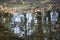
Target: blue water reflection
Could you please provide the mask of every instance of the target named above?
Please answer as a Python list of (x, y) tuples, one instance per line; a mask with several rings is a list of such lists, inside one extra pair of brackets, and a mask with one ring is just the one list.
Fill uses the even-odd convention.
[[(25, 17), (23, 13), (15, 13), (12, 18), (12, 20), (11, 18), (12, 22), (10, 24), (11, 29), (12, 31), (20, 37), (24, 36), (26, 30), (27, 32), (27, 36), (32, 35), (32, 33), (35, 31), (36, 27), (35, 26), (37, 22), (36, 16), (35, 18), (32, 14), (33, 13), (28, 13), (24, 14), (26, 15), (26, 18)], [(34, 23), (33, 27), (31, 26), (32, 24), (31, 25), (32, 21)], [(26, 19), (26, 22), (24, 25), (25, 20)], [(13, 26), (11, 26), (11, 25), (15, 25)], [(25, 26), (26, 24), (26, 28)]]

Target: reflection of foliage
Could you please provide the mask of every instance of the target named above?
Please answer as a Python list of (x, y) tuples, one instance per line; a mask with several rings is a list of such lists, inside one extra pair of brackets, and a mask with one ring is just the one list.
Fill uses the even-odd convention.
[(19, 38), (15, 35), (14, 37), (14, 33), (10, 33), (10, 30), (1, 23), (0, 24), (0, 40), (15, 40), (13, 39), (18, 40)]
[[(14, 36), (15, 34), (10, 32), (9, 27), (8, 29), (9, 23), (11, 19), (10, 19), (12, 15), (7, 13), (0, 12), (0, 32), (1, 36), (0, 34), (0, 40), (15, 40), (13, 39), (17, 40), (20, 39), (16, 36)], [(3, 23), (3, 18), (7, 18), (6, 19), (5, 23)]]
[[(0, 13), (0, 22), (4, 24), (4, 26), (8, 27), (8, 25), (11, 20), (12, 15), (7, 13), (1, 12)], [(5, 21), (5, 22), (4, 23), (4, 21)]]

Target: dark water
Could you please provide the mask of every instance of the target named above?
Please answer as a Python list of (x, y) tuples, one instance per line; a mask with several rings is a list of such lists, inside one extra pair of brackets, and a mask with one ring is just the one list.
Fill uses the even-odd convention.
[[(49, 14), (49, 12), (37, 12), (38, 15), (36, 17), (36, 14), (34, 13), (29, 12), (31, 13), (26, 12), (28, 13), (19, 12), (14, 14), (15, 15), (5, 14), (3, 14), (5, 15), (1, 14), (2, 16), (0, 18), (0, 23), (1, 27), (0, 30), (1, 28), (0, 35), (1, 33), (0, 39), (3, 40), (57, 40), (58, 39), (59, 40), (59, 38), (57, 38), (58, 36), (56, 38), (57, 33), (56, 35), (57, 31), (56, 33), (54, 29), (55, 28), (56, 22), (60, 20), (58, 20), (59, 18), (59, 13), (57, 12), (52, 12), (52, 10)], [(41, 16), (38, 16), (39, 15)], [(2, 37), (2, 38), (1, 39), (1, 37)]]

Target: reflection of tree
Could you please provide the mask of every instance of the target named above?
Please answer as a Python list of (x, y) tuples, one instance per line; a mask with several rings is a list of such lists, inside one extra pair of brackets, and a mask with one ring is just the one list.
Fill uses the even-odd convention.
[[(42, 23), (41, 20), (41, 16), (37, 16), (38, 22), (38, 31), (37, 35), (38, 37), (37, 36), (38, 40), (44, 40), (44, 36), (41, 23)], [(40, 15), (41, 15), (41, 12), (36, 13)]]
[(47, 11), (48, 23), (48, 29), (49, 33), (48, 40), (52, 40), (51, 37), (51, 27), (50, 23), (51, 25), (50, 20), (51, 22), (50, 16), (50, 12), (52, 11), (48, 10), (50, 11)]
[(58, 15), (58, 22), (60, 19), (60, 9), (57, 9)]
[(26, 22), (27, 24), (26, 14), (24, 14), (25, 18), (25, 23), (24, 21), (25, 29), (25, 40), (27, 40), (27, 31)]

